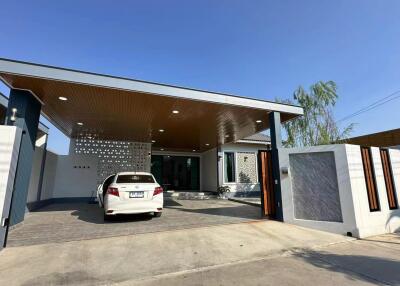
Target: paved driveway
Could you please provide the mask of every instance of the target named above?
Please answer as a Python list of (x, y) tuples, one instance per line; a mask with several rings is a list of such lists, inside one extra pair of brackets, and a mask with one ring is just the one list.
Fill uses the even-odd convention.
[(110, 222), (104, 222), (102, 212), (98, 205), (85, 203), (75, 204), (53, 204), (27, 215), (23, 224), (9, 232), (8, 247), (41, 244), (52, 242), (64, 242), (78, 240), (157, 232), (224, 224), (228, 224), (260, 220), (260, 209), (256, 207), (225, 200), (178, 200), (166, 199), (163, 215), (159, 218), (153, 218), (148, 215), (139, 215), (125, 216)]

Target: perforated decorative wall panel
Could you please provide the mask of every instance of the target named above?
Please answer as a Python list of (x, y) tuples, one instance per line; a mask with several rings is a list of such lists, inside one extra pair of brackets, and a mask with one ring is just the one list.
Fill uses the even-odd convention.
[(76, 154), (96, 155), (99, 159), (97, 168), (98, 176), (98, 183), (100, 183), (108, 176), (117, 172), (132, 171), (139, 171), (150, 172), (151, 162), (151, 143), (134, 142), (118, 141), (100, 140), (84, 138), (79, 138), (71, 142), (73, 149), (72, 151)]
[(237, 152), (237, 164), (238, 182), (241, 183), (255, 183), (257, 182), (257, 178), (256, 159), (256, 154), (251, 152)]

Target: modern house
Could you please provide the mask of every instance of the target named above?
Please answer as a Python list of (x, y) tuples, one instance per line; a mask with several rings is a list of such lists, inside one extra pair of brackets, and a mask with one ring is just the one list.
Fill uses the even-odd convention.
[[(166, 191), (215, 192), (219, 186), (230, 186), (232, 196), (260, 196), (262, 216), (307, 227), (360, 237), (400, 230), (400, 150), (371, 148), (345, 144), (286, 149), (282, 147), (281, 124), (304, 114), (301, 107), (255, 99), (136, 80), (0, 58), (0, 79), (11, 88), (6, 110), (1, 113), (6, 115), (5, 125), (0, 126), (0, 141), (3, 167), (0, 171), (0, 212), (3, 224), (0, 228), (0, 244), (5, 238), (8, 227), (23, 222), (27, 206), (32, 210), (48, 203), (89, 200), (93, 197), (98, 185), (107, 175), (120, 171), (151, 171)], [(46, 132), (40, 135), (39, 115), (44, 116), (71, 139), (69, 155), (58, 155), (46, 150)], [(262, 135), (269, 128), (271, 137)]]
[[(35, 207), (43, 201), (68, 199), (73, 200), (92, 198), (98, 183), (109, 174), (118, 171), (152, 171), (160, 182), (167, 190), (206, 191), (214, 192), (221, 185), (229, 185), (233, 193), (240, 195), (253, 195), (259, 193), (258, 150), (270, 150), (276, 155), (281, 143), (280, 124), (303, 114), (302, 107), (218, 93), (160, 84), (5, 59), (0, 59), (0, 79), (11, 89), (8, 103), (6, 124), (16, 126), (19, 131), (4, 127), (21, 140), (20, 148), (13, 147), (15, 152), (20, 154), (15, 173), (14, 192), (8, 190), (12, 195), (11, 212), (9, 216), (11, 225), (21, 222), (24, 217), (27, 200), (30, 207)], [(61, 156), (43, 151), (46, 155), (35, 155), (35, 146), (38, 122), (40, 113), (71, 139), (69, 155)], [(36, 190), (29, 190), (32, 167), (35, 163), (35, 156), (45, 158), (43, 173), (43, 187)], [(254, 135), (267, 129), (271, 130), (270, 144)], [(276, 196), (278, 217), (282, 217), (279, 196)], [(273, 161), (275, 173), (279, 171), (277, 157)], [(2, 217), (8, 217), (6, 208)], [(13, 177), (7, 176), (8, 183)]]

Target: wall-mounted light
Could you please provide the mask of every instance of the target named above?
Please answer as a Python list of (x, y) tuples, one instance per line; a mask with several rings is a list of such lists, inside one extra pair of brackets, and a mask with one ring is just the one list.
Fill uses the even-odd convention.
[(10, 119), (11, 122), (15, 122), (17, 118), (17, 108), (12, 108), (12, 113)]

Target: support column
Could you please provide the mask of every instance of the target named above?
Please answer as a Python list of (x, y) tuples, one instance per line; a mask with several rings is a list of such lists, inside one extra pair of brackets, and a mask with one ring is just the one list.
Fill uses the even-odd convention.
[(41, 107), (41, 103), (28, 91), (11, 89), (8, 105), (7, 114), (7, 119), (6, 124), (16, 126), (22, 129), (22, 135), (18, 160), (15, 179), (13, 192), (11, 201), (9, 221), (9, 226), (14, 225), (24, 220), (25, 210), (33, 160)]
[(41, 165), (40, 175), (39, 179), (37, 197), (37, 201), (41, 201), (41, 197), (43, 184), (43, 180), (45, 168), (46, 158), (47, 152), (47, 148), (48, 134), (45, 134), (45, 141), (43, 145), (43, 151)]
[(279, 112), (270, 112), (269, 115), (271, 146), (272, 172), (274, 181), (274, 193), (276, 212), (276, 220), (283, 221), (282, 201), (281, 188), (280, 172), (279, 157), (278, 149), (282, 147), (281, 128), (281, 121)]

